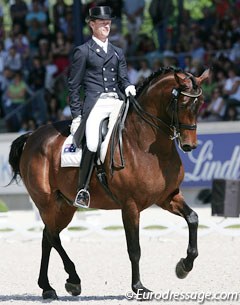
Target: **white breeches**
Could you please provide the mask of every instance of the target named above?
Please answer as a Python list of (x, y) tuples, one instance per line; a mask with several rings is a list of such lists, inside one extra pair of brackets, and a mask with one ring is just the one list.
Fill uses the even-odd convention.
[(101, 121), (105, 118), (109, 117), (108, 130), (106, 137), (104, 141), (108, 141), (111, 135), (114, 126), (118, 117), (123, 101), (113, 97), (102, 98), (100, 97), (97, 101), (90, 113), (87, 120), (86, 125), (86, 140), (88, 149), (92, 152), (96, 152), (98, 147), (99, 135), (99, 128)]

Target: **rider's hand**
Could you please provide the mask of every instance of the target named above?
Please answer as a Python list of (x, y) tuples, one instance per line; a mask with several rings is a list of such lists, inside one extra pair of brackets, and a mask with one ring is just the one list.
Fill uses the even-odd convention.
[(136, 89), (134, 85), (132, 85), (128, 86), (125, 90), (125, 92), (126, 96), (130, 96), (130, 94), (134, 96), (136, 95)]
[(80, 125), (82, 116), (80, 115), (78, 116), (72, 120), (72, 121), (70, 129), (71, 134), (74, 135), (79, 126)]

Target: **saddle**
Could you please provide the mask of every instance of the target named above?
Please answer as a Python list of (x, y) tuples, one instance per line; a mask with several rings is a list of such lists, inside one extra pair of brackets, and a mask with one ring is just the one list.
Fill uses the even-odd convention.
[[(109, 119), (105, 118), (100, 124), (99, 129), (99, 133), (98, 148), (96, 154), (96, 159), (99, 165), (104, 163), (104, 162), (108, 147), (110, 144), (111, 158), (111, 163), (110, 167), (114, 168), (115, 167), (119, 168), (116, 163), (114, 159), (114, 154), (117, 144), (119, 145), (121, 158), (121, 164), (120, 168), (124, 166), (124, 162), (122, 150), (122, 131), (124, 127), (124, 123), (126, 118), (129, 106), (129, 102), (127, 101), (123, 103), (121, 108), (116, 118), (116, 122), (111, 132), (112, 137), (110, 139), (110, 133), (106, 140), (106, 136), (108, 133), (108, 123)], [(61, 167), (79, 167), (82, 157), (83, 152), (86, 145), (86, 141), (85, 136), (83, 136), (80, 143), (76, 141), (75, 134), (72, 137), (71, 133), (66, 139), (63, 144), (61, 151)]]

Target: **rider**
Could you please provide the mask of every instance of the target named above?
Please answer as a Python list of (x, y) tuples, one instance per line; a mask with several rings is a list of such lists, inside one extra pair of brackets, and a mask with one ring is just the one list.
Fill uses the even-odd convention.
[[(89, 9), (89, 15), (86, 20), (92, 32), (92, 38), (82, 45), (75, 48), (72, 59), (68, 81), (71, 114), (73, 118), (70, 130), (78, 145), (81, 141), (85, 131), (86, 139), (86, 149), (84, 150), (80, 166), (80, 172), (78, 190), (74, 204), (76, 206), (89, 206), (90, 199), (90, 195), (87, 189), (88, 185), (86, 185), (92, 170), (92, 166), (95, 154), (97, 150), (99, 138), (99, 128), (101, 121), (105, 118), (109, 117), (109, 125), (115, 123), (111, 117), (113, 112), (119, 111), (123, 102), (121, 98), (124, 92), (128, 96), (131, 94), (136, 96), (136, 91), (134, 86), (130, 84), (127, 75), (127, 67), (125, 58), (122, 49), (111, 44), (108, 40), (112, 19), (114, 19), (110, 6), (97, 6)], [(79, 93), (82, 87), (84, 90), (84, 99), (81, 103)]]

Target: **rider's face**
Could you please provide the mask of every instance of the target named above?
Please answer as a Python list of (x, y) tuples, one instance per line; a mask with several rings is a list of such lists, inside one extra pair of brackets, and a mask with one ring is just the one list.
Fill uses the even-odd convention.
[(93, 34), (95, 37), (102, 41), (105, 41), (108, 37), (110, 32), (111, 24), (111, 20), (104, 20), (96, 19), (98, 20), (90, 21), (90, 27), (92, 28)]

